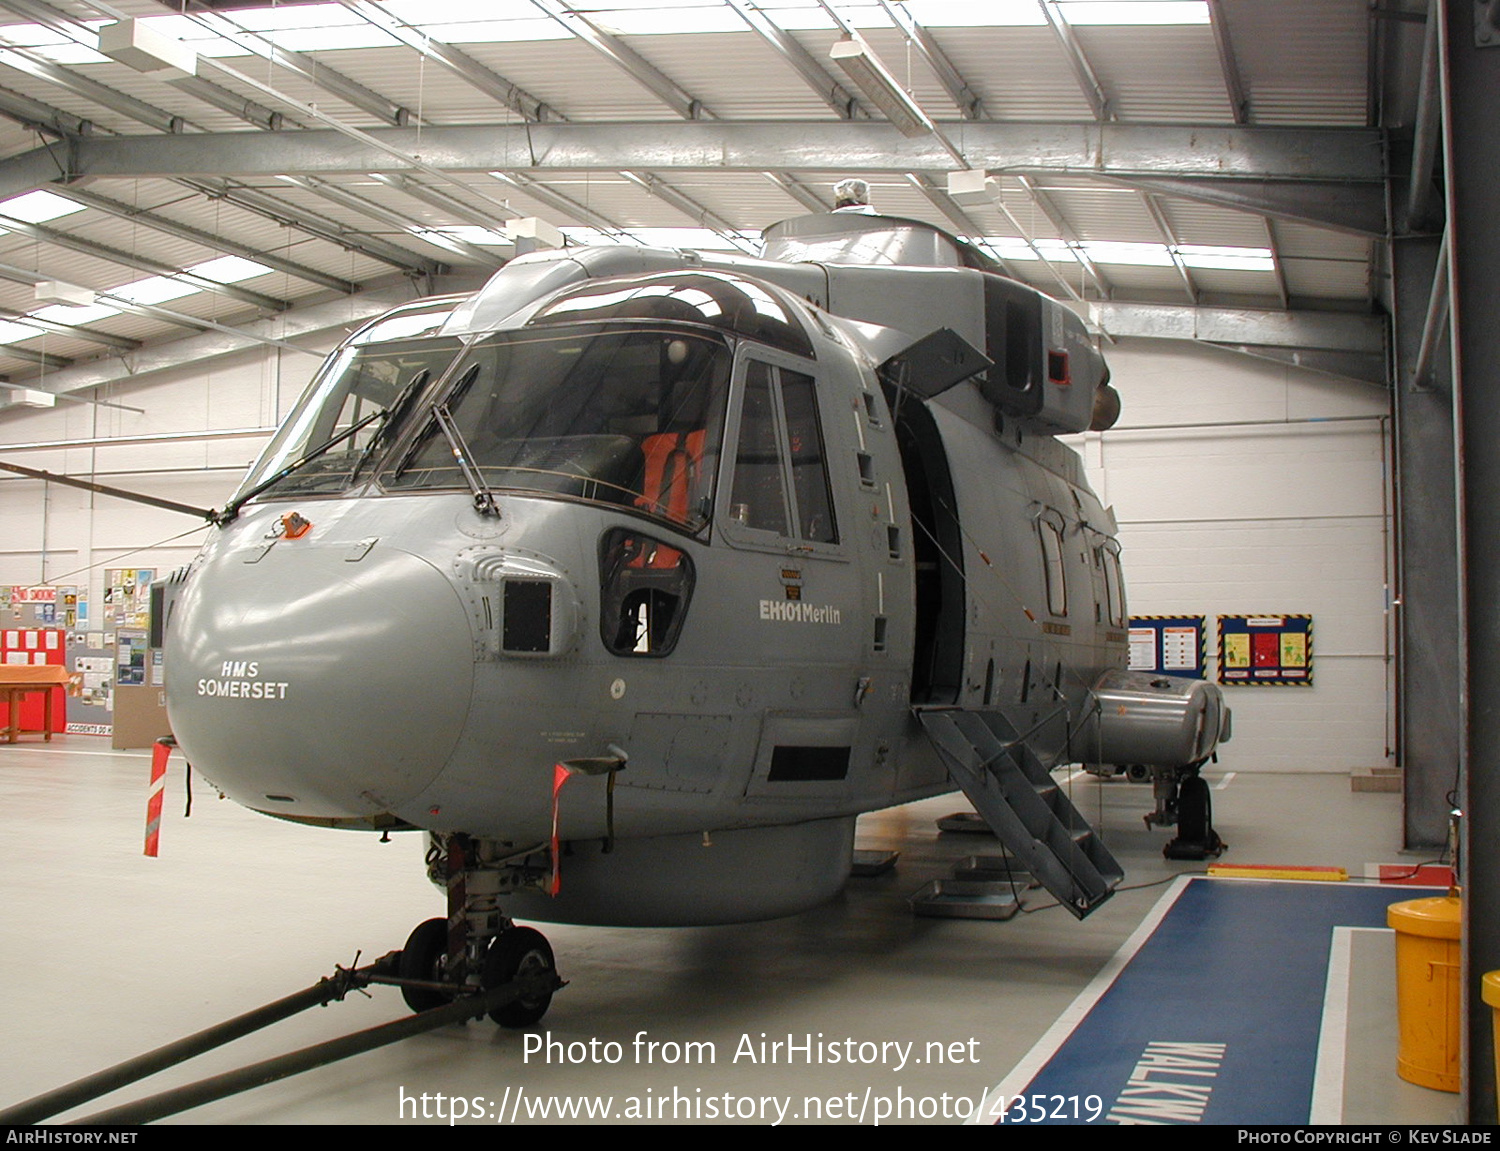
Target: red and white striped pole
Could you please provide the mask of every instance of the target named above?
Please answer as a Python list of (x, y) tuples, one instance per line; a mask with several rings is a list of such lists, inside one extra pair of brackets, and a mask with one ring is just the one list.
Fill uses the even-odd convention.
[(146, 856), (157, 857), (159, 853), (159, 837), (163, 805), (166, 768), (171, 749), (176, 743), (169, 736), (155, 741), (153, 748), (144, 850)]

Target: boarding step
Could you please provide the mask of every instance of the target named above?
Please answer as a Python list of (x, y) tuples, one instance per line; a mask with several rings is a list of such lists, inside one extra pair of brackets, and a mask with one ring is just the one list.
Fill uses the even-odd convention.
[(1122, 869), (1041, 762), (1001, 712), (919, 706), (914, 712), (955, 780), (1000, 841), (1041, 884), (1076, 917), (1082, 919), (1107, 899), (1123, 879)]

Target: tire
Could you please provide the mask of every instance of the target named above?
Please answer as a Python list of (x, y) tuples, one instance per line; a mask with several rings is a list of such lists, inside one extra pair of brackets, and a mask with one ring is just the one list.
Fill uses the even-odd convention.
[[(537, 972), (555, 972), (553, 953), (545, 937), (534, 929), (523, 927), (511, 927), (493, 940), (485, 958), (481, 983), (486, 990), (508, 983), (519, 974)], [(544, 1016), (550, 1005), (552, 995), (549, 991), (542, 995), (514, 1000), (490, 1012), (490, 1016), (497, 1024), (509, 1028), (522, 1028), (534, 1025)]]
[[(435, 917), (421, 923), (411, 932), (402, 951), (397, 973), (402, 978), (441, 981), (445, 975), (447, 952), (447, 920)], [(402, 986), (401, 991), (404, 1000), (414, 1013), (445, 1005), (452, 1000), (449, 996), (432, 989)]]

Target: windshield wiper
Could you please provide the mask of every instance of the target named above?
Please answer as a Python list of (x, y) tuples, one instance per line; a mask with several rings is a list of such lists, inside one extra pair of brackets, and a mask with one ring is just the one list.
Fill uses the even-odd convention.
[(364, 418), (278, 471), (273, 475), (229, 502), (222, 510), (215, 513), (214, 522), (223, 527), (234, 520), (245, 503), (266, 491), (289, 476), (325, 454), (332, 448), (350, 438), (378, 419), (388, 415), (390, 409), (381, 409)]
[(430, 373), (426, 368), (415, 374), (412, 379), (390, 405), (377, 414), (383, 417), (380, 427), (359, 456), (351, 472), (349, 482), (351, 488), (362, 469), (376, 450), (386, 439), (391, 429), (399, 420), (417, 392), (430, 379)]
[(480, 471), (473, 466), (470, 458), (471, 452), (461, 432), (453, 419), (446, 401), (433, 406), (433, 415), (435, 422), (449, 443), (453, 455), (466, 482), (473, 492), (476, 509), (483, 515), (492, 515), (498, 518), (500, 514), (494, 495)]

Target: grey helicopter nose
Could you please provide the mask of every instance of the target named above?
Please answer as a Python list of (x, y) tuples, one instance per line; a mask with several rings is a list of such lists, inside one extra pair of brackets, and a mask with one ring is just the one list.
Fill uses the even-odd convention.
[[(187, 586), (168, 626), (168, 708), (174, 732), (188, 759), (212, 770), (211, 783), (245, 806), (280, 815), (318, 820), (361, 820), (390, 811), (428, 785), (447, 762), (462, 731), (472, 695), (474, 649), (467, 613), (448, 579), (430, 564), (408, 553), (367, 541), (355, 545), (303, 546), (301, 541), (281, 541), (269, 548), (223, 555)], [(212, 583), (212, 598), (197, 590)]]

